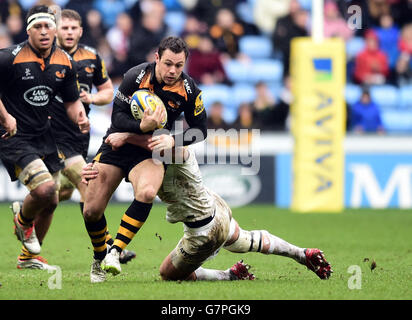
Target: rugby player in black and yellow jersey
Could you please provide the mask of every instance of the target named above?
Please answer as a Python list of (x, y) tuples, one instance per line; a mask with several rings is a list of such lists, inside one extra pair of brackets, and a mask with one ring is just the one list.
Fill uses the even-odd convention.
[[(87, 116), (90, 111), (90, 104), (101, 106), (111, 103), (113, 98), (113, 86), (111, 81), (107, 74), (104, 62), (94, 48), (89, 47), (79, 43), (83, 31), (82, 26), (82, 20), (80, 16), (76, 11), (66, 9), (61, 11), (60, 18), (57, 22), (57, 45), (69, 53), (73, 60), (72, 62), (75, 67), (80, 88), (80, 99), (83, 103)], [(75, 187), (78, 189), (81, 196), (81, 208), (85, 193), (84, 185), (80, 183), (80, 176), (81, 170), (84, 165), (88, 150), (90, 137), (89, 133), (85, 134), (81, 133), (78, 127), (71, 122), (66, 112), (60, 96), (58, 94), (53, 101), (50, 109), (51, 123), (53, 133), (61, 156), (64, 160), (65, 166), (62, 173), (59, 196), (60, 201), (70, 199)], [(91, 94), (93, 85), (97, 88), (97, 93)]]
[[(107, 73), (104, 61), (94, 48), (79, 43), (83, 32), (82, 25), (82, 18), (75, 10), (65, 9), (60, 12), (60, 17), (57, 22), (57, 45), (69, 53), (73, 60), (72, 62), (77, 72), (77, 78), (80, 85), (80, 99), (83, 103), (87, 115), (89, 115), (91, 104), (99, 106), (107, 105), (112, 102), (114, 92), (112, 82)], [(63, 103), (60, 96), (56, 96), (50, 109), (52, 131), (58, 148), (60, 157), (64, 160), (64, 167), (61, 172), (60, 178), (59, 201), (69, 200), (75, 188), (77, 188), (80, 194), (80, 207), (82, 213), (86, 189), (85, 185), (81, 183), (81, 171), (86, 162), (88, 152), (90, 137), (89, 133), (83, 134), (76, 125), (73, 124), (68, 117)], [(136, 256), (134, 252), (126, 250), (122, 252), (121, 263), (126, 263)], [(112, 245), (114, 241), (107, 231), (106, 241), (108, 245)], [(92, 93), (92, 86), (96, 86), (96, 92)]]
[(56, 31), (56, 23), (54, 14), (45, 6), (36, 6), (29, 10), (27, 17), (27, 28), (28, 40), (20, 44), (0, 50), (0, 87), (1, 101), (9, 114), (17, 120), (17, 131), (15, 135), (7, 139), (0, 139), (0, 157), (9, 173), (12, 181), (19, 180), (28, 188), (29, 194), (25, 197), (22, 207), (13, 207), (15, 214), (14, 221), (16, 234), (23, 244), (22, 252), (18, 259), (18, 268), (38, 268), (43, 269), (49, 267), (39, 255), (41, 249), (40, 245), (44, 239), (52, 220), (53, 214), (58, 202), (56, 177), (62, 165), (58, 155), (56, 144), (51, 132), (48, 109), (53, 98), (58, 92), (61, 96), (69, 118), (79, 126), (81, 132), (85, 133), (89, 131), (89, 122), (79, 96), (78, 85), (70, 56), (56, 46), (54, 42)]
[[(200, 141), (206, 138), (206, 113), (204, 109), (200, 90), (192, 79), (183, 71), (188, 55), (188, 50), (184, 41), (176, 37), (167, 37), (161, 41), (153, 63), (144, 63), (130, 69), (125, 75), (114, 100), (111, 125), (94, 160), (100, 175), (87, 186), (84, 213), (85, 224), (94, 248), (94, 260), (92, 264), (90, 276), (92, 282), (100, 282), (105, 280), (106, 274), (102, 268), (101, 263), (105, 257), (105, 268), (112, 273), (120, 272), (118, 264), (121, 251), (125, 248), (145, 222), (148, 216), (164, 175), (164, 167), (152, 158), (152, 152), (138, 146), (127, 144), (113, 151), (109, 141), (105, 141), (109, 134), (115, 132), (152, 133), (162, 121), (164, 109), (158, 108), (151, 114), (146, 112), (140, 122), (134, 119), (130, 110), (130, 98), (135, 91), (141, 89), (148, 89), (160, 97), (166, 107), (168, 121), (165, 128), (170, 129), (177, 118), (183, 113), (189, 128), (183, 132), (173, 136), (165, 134), (154, 136), (151, 140), (151, 147), (158, 151), (169, 149), (180, 144), (186, 145)], [(95, 240), (98, 236), (102, 237), (107, 227), (104, 211), (113, 193), (124, 177), (132, 184), (134, 191), (134, 200), (124, 214), (113, 245), (106, 256), (106, 244), (101, 242), (97, 244)], [(187, 134), (189, 129), (197, 129), (196, 134)]]

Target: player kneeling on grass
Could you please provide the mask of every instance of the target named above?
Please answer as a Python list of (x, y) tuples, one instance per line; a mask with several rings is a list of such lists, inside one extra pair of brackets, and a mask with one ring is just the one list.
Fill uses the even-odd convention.
[[(332, 272), (330, 264), (326, 260), (321, 249), (306, 249), (295, 246), (271, 234), (265, 230), (246, 231), (240, 228), (226, 202), (217, 194), (203, 185), (201, 174), (194, 152), (188, 148), (176, 148), (174, 152), (174, 163), (167, 166), (162, 185), (158, 193), (159, 198), (167, 204), (166, 220), (172, 223), (184, 222), (184, 234), (174, 250), (165, 258), (160, 267), (160, 274), (163, 280), (237, 280), (254, 279), (254, 275), (248, 272), (249, 266), (240, 261), (226, 271), (201, 268), (202, 264), (216, 255), (221, 248), (237, 253), (256, 252), (286, 256), (292, 258), (314, 272), (320, 279), (328, 279)], [(118, 148), (126, 143), (137, 144), (148, 149), (152, 149), (152, 137), (126, 133), (113, 133), (107, 137), (106, 142), (114, 148)], [(104, 259), (103, 264), (103, 269), (115, 275), (121, 272), (120, 262)], [(92, 163), (83, 168), (82, 179), (84, 183), (97, 177), (98, 171), (94, 169)]]

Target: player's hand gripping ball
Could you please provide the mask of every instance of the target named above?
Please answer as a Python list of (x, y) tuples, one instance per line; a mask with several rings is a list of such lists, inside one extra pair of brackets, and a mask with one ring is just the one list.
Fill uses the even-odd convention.
[(132, 114), (135, 119), (138, 120), (142, 119), (144, 113), (147, 108), (151, 110), (150, 114), (154, 112), (158, 106), (159, 107), (165, 109), (164, 116), (158, 128), (161, 129), (166, 125), (167, 121), (167, 114), (165, 106), (163, 102), (156, 94), (152, 93), (148, 90), (143, 89), (134, 92), (132, 96), (130, 105)]

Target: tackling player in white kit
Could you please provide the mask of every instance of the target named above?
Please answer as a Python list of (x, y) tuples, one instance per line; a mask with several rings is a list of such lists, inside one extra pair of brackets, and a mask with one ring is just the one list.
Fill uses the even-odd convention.
[[(249, 266), (240, 261), (231, 268), (224, 271), (208, 269), (200, 267), (205, 261), (215, 256), (221, 248), (237, 253), (256, 252), (279, 255), (292, 258), (312, 271), (321, 279), (328, 279), (333, 271), (324, 256), (322, 251), (318, 249), (306, 249), (295, 246), (271, 234), (265, 230), (257, 230), (249, 231), (241, 229), (236, 221), (232, 216), (231, 210), (225, 201), (217, 194), (203, 185), (201, 173), (194, 152), (188, 148), (180, 148), (175, 150), (175, 156), (174, 163), (167, 166), (162, 185), (158, 193), (159, 198), (167, 204), (166, 220), (171, 223), (184, 222), (184, 234), (178, 244), (164, 260), (160, 267), (160, 274), (163, 280), (235, 280), (254, 279), (254, 275), (248, 272)], [(157, 139), (148, 135), (138, 135), (131, 133), (113, 133), (107, 137), (106, 142), (116, 149), (127, 143), (136, 144), (149, 149), (153, 149)], [(103, 268), (114, 275), (121, 272), (120, 262), (112, 259), (104, 259)], [(93, 179), (99, 174), (90, 163), (83, 170), (82, 174), (83, 182)]]

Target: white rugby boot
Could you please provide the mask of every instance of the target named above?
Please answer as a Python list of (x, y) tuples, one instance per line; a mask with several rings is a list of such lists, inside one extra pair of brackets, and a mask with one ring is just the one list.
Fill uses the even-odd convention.
[(91, 283), (97, 283), (104, 282), (106, 279), (106, 272), (102, 269), (101, 265), (102, 261), (100, 260), (94, 259), (92, 265), (91, 264), (90, 279)]
[(19, 269), (31, 269), (50, 270), (56, 270), (56, 267), (52, 266), (47, 263), (47, 260), (40, 256), (37, 256), (30, 259), (24, 259), (18, 258), (17, 267)]
[(18, 201), (12, 202), (11, 208), (14, 215), (13, 220), (15, 226), (14, 231), (17, 238), (21, 241), (24, 246), (31, 254), (37, 255), (41, 252), (41, 247), (36, 235), (34, 223), (31, 224), (31, 226), (25, 226), (21, 224), (18, 220), (18, 215), (21, 209), (21, 205)]
[(112, 274), (112, 275), (116, 275), (120, 273), (121, 272), (120, 259), (120, 254), (116, 249), (112, 249), (106, 256), (103, 261), (103, 270)]

